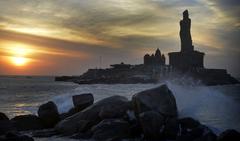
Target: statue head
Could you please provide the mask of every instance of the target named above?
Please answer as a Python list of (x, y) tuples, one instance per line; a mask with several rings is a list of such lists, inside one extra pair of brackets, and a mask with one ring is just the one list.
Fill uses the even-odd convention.
[(183, 13), (183, 19), (188, 19), (189, 17), (188, 10), (185, 10)]

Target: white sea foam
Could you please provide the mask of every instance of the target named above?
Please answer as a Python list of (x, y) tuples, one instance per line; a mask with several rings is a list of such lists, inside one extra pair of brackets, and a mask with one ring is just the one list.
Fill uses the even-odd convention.
[[(213, 129), (218, 133), (223, 130), (231, 128), (235, 129), (240, 130), (240, 105), (239, 101), (234, 100), (232, 97), (225, 94), (220, 90), (213, 87), (202, 86), (188, 85), (182, 85), (176, 84), (172, 82), (166, 82), (169, 88), (171, 89), (175, 96), (177, 104), (180, 117), (184, 117), (189, 116), (199, 120), (200, 122), (209, 126)], [(84, 93), (91, 93), (94, 95), (95, 101), (114, 95), (121, 95), (131, 99), (132, 95), (143, 90), (153, 88), (158, 86), (162, 84), (134, 84), (122, 85), (124, 84), (108, 85), (97, 84), (95, 85), (80, 85), (70, 93), (64, 94), (60, 96), (54, 97), (53, 100), (57, 103), (60, 112), (65, 112), (69, 110), (73, 106), (71, 98), (73, 94), (74, 95)]]

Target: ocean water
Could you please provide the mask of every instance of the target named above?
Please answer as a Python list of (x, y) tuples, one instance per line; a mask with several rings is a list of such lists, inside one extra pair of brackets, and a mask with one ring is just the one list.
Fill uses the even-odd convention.
[[(0, 79), (0, 112), (6, 113), (11, 118), (18, 115), (31, 114), (36, 114), (39, 106), (40, 105), (50, 100), (54, 101), (57, 104), (59, 112), (66, 112), (73, 106), (71, 98), (74, 95), (91, 92), (94, 95), (95, 101), (114, 95), (121, 95), (131, 99), (132, 95), (143, 90), (156, 87), (162, 84), (122, 84), (106, 85), (102, 84), (90, 85), (80, 85), (68, 82), (54, 82), (53, 77), (34, 77), (6, 76), (2, 76)], [(214, 130), (217, 134), (227, 129), (235, 129), (240, 131), (240, 85), (211, 86), (195, 85), (189, 85), (189, 83), (185, 83), (165, 82), (175, 95), (176, 99), (180, 118), (189, 116), (199, 120), (201, 123), (205, 124)], [(67, 139), (54, 137), (52, 138), (48, 138), (36, 139), (40, 141), (51, 141), (49, 140), (61, 141)]]

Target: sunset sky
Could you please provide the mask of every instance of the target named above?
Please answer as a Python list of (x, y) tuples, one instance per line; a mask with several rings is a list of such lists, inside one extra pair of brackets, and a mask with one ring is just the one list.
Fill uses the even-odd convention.
[(192, 38), (195, 49), (206, 53), (205, 58), (205, 67), (210, 68), (220, 68), (227, 69), (234, 76), (240, 77), (240, 1), (238, 0), (0, 0), (0, 74), (5, 75), (78, 75), (90, 68), (100, 67), (100, 56), (102, 59), (102, 67), (108, 67), (110, 64), (123, 62), (131, 64), (139, 64), (143, 62), (142, 56), (146, 53), (153, 53), (157, 47), (168, 57), (167, 52), (180, 51), (179, 26), (179, 22), (182, 17), (182, 12), (188, 8), (192, 22)]

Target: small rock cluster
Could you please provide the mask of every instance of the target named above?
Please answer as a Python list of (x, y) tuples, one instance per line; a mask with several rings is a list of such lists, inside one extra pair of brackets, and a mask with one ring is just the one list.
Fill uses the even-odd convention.
[(101, 100), (94, 103), (94, 99), (93, 95), (89, 93), (73, 96), (73, 101), (74, 107), (66, 113), (59, 114), (56, 105), (51, 101), (40, 106), (38, 112), (38, 116), (30, 115), (17, 116), (10, 120), (8, 118), (5, 114), (0, 113), (0, 141), (6, 141), (11, 137), (15, 137), (19, 140), (29, 141), (33, 140), (31, 137), (19, 134), (19, 131), (31, 131), (32, 136), (36, 137), (63, 136), (68, 136), (69, 138), (82, 139), (93, 139), (99, 141), (119, 141), (125, 139), (129, 140), (152, 141), (223, 141), (240, 141), (240, 133), (235, 130), (227, 130), (220, 134), (220, 136), (215, 135), (209, 128), (196, 120), (189, 117), (179, 119), (178, 117), (176, 101), (174, 96), (166, 85), (162, 85), (162, 86), (135, 94), (130, 101), (122, 96), (112, 96)]

